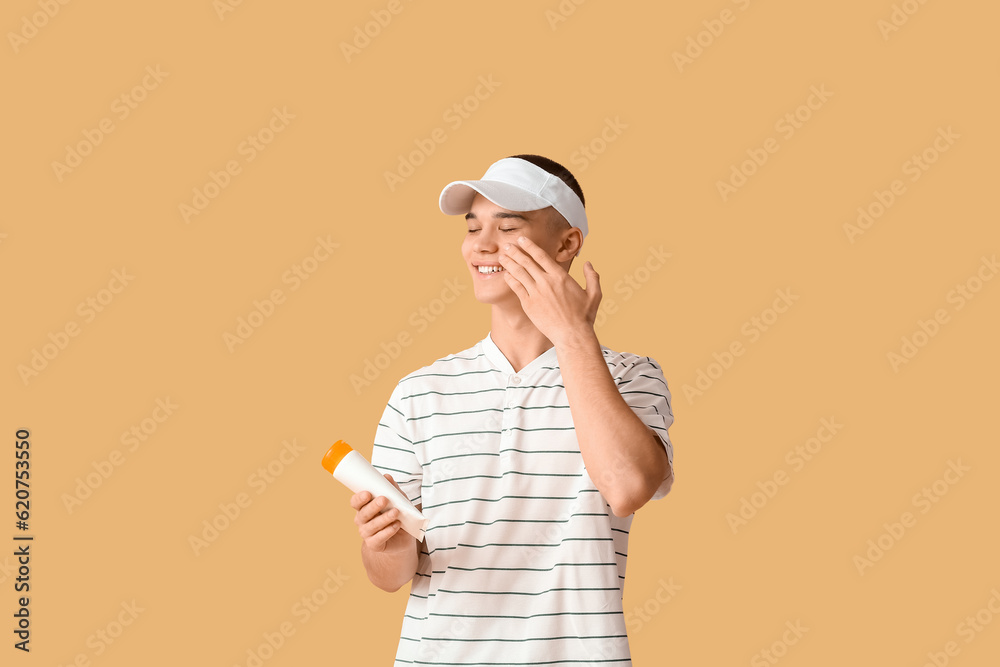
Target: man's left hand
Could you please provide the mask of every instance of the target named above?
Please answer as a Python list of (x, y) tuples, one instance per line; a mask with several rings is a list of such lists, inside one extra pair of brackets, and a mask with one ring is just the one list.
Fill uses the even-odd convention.
[(501, 275), (519, 298), (525, 313), (540, 332), (555, 344), (574, 333), (593, 327), (602, 296), (598, 274), (589, 261), (584, 264), (586, 289), (582, 288), (545, 250), (526, 237), (522, 236), (502, 249), (498, 259), (505, 270)]

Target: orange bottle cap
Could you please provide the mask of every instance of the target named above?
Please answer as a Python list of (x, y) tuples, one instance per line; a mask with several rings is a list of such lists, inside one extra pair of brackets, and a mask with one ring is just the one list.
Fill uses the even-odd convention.
[(343, 440), (337, 440), (330, 448), (324, 456), (322, 460), (322, 465), (326, 470), (332, 474), (337, 466), (343, 458), (354, 449)]

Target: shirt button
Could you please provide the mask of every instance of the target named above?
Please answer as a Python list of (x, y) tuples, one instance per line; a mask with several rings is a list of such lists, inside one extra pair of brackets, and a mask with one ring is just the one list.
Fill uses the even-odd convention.
[(512, 377), (511, 382), (516, 385), (520, 383), (521, 380), (520, 377), (516, 375)]

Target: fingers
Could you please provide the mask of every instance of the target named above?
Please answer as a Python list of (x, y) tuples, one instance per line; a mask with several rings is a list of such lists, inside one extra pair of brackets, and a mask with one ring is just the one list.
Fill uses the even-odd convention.
[(355, 518), (355, 522), (359, 527), (375, 518), (382, 510), (388, 506), (388, 500), (383, 496), (379, 496), (362, 505), (358, 510)]
[(586, 290), (588, 295), (592, 295), (591, 298), (599, 302), (602, 296), (602, 290), (600, 284), (600, 275), (594, 268), (592, 264), (588, 261), (584, 265), (586, 276)]
[(595, 285), (599, 291), (599, 280), (600, 276), (598, 272), (594, 268), (590, 261), (587, 261), (584, 265), (585, 273), (589, 275), (588, 279), (588, 283), (590, 282), (589, 278), (592, 278)]
[(517, 279), (509, 270), (501, 271), (501, 276), (510, 289), (517, 295), (519, 299), (523, 299), (528, 295), (527, 291), (522, 282)]
[(386, 539), (396, 532), (401, 525), (398, 519), (398, 510), (393, 509), (376, 516), (367, 522), (359, 525), (359, 533), (363, 539), (369, 541), (369, 546), (375, 546), (372, 542), (372, 538), (381, 533), (385, 533), (386, 529), (390, 529), (385, 536)]
[(369, 549), (378, 550), (382, 550), (390, 539), (398, 533), (401, 528), (401, 523), (398, 521), (394, 521), (384, 528), (373, 534), (365, 540)]
[(353, 509), (359, 510), (372, 499), (372, 494), (367, 491), (360, 491), (350, 498), (350, 504)]
[(383, 550), (387, 542), (397, 534), (401, 528), (401, 523), (398, 519), (398, 510), (392, 509), (359, 526), (359, 533), (368, 549), (379, 551)]
[[(385, 543), (401, 529), (400, 514), (394, 507), (385, 511), (389, 506), (389, 500), (384, 496), (373, 496), (372, 492), (362, 491), (353, 495), (350, 500), (351, 507), (357, 511), (354, 521), (357, 526), (360, 535), (370, 549), (381, 550)], [(396, 489), (401, 491), (400, 487), (388, 473), (383, 475)]]
[[(398, 523), (399, 511), (393, 508), (383, 512), (389, 505), (388, 499), (382, 495), (372, 499), (370, 492), (360, 492), (352, 498), (352, 506), (359, 505), (354, 521), (362, 538), (369, 541), (373, 536)], [(393, 528), (385, 535), (386, 539), (397, 531)], [(363, 500), (368, 497), (367, 503)]]
[(508, 251), (519, 251), (523, 252), (536, 261), (540, 268), (547, 272), (555, 270), (558, 266), (551, 256), (543, 249), (526, 236), (519, 236), (516, 244), (512, 244)]
[(508, 278), (514, 279), (522, 284), (532, 284), (534, 280), (526, 265), (528, 259), (516, 258), (509, 254), (500, 254), (497, 259), (503, 267)]

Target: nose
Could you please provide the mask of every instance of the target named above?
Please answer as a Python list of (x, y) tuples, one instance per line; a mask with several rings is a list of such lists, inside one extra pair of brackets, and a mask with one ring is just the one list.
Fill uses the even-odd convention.
[(474, 249), (478, 252), (488, 254), (497, 250), (498, 244), (498, 237), (499, 233), (492, 225), (485, 225), (475, 234)]

